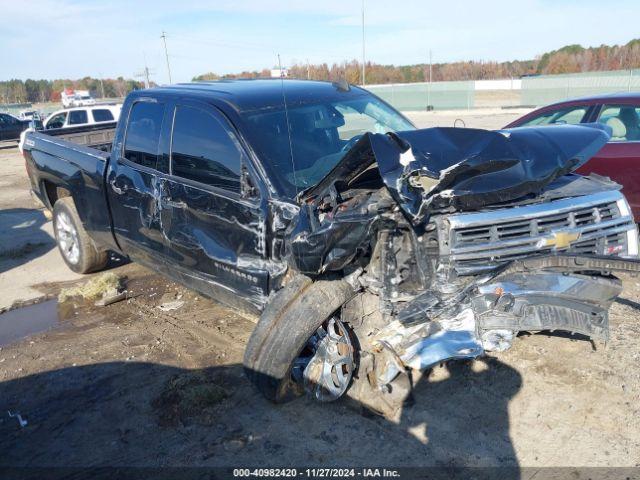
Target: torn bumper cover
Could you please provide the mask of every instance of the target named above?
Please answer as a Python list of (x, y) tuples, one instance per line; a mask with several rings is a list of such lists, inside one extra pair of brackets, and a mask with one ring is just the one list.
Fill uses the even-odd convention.
[[(377, 334), (373, 343), (379, 345), (378, 351), (391, 350), (396, 362), (379, 362), (380, 367), (376, 373), (378, 384), (388, 383), (408, 368), (422, 370), (449, 359), (477, 357), (487, 351), (503, 351), (510, 347), (512, 340), (519, 331), (562, 330), (604, 340), (608, 339), (608, 308), (622, 290), (621, 281), (608, 275), (612, 272), (640, 273), (640, 260), (605, 257), (570, 255), (554, 255), (515, 262), (495, 276), (482, 278), (468, 288), (463, 298), (458, 297), (453, 301), (435, 301), (433, 296), (419, 296), (400, 313), (399, 319)], [(421, 312), (422, 322), (417, 322), (418, 312)]]

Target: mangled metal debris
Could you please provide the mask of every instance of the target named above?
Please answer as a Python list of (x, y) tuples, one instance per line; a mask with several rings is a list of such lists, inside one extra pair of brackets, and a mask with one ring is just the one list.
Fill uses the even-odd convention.
[[(560, 187), (553, 182), (582, 165), (607, 142), (609, 135), (605, 129), (565, 126), (558, 128), (494, 131), (447, 128), (436, 128), (389, 134), (365, 134), (321, 182), (300, 195), (302, 206), (295, 226), (290, 233), (290, 256), (294, 267), (308, 274), (341, 269), (350, 262), (372, 237), (372, 232), (382, 230), (385, 220), (392, 225), (401, 217), (417, 229), (428, 230), (430, 215), (478, 210), (488, 206), (513, 206), (529, 201), (534, 202), (548, 186)], [(609, 181), (605, 187), (615, 189), (616, 185)], [(555, 192), (557, 199), (566, 192)], [(560, 190), (569, 190), (564, 184)], [(582, 178), (575, 175), (574, 182)]]
[[(300, 194), (300, 211), (288, 230), (287, 258), (291, 267), (308, 275), (353, 271), (354, 297), (341, 309), (341, 319), (351, 325), (359, 343), (360, 366), (348, 395), (386, 415), (393, 416), (410, 390), (413, 375), (449, 359), (475, 358), (487, 351), (506, 351), (519, 331), (562, 330), (607, 340), (609, 305), (621, 292), (621, 282), (611, 274), (612, 270), (637, 271), (638, 262), (620, 260), (615, 268), (601, 260), (609, 255), (638, 256), (637, 228), (618, 185), (600, 177), (582, 177), (571, 173), (598, 151), (610, 138), (606, 129), (565, 126), (496, 132), (439, 128), (392, 134), (365, 134), (318, 185)], [(572, 253), (579, 269), (561, 268), (552, 261), (533, 272), (520, 267), (520, 260), (530, 258), (559, 258)], [(336, 386), (329, 381), (307, 387), (318, 399)]]
[(428, 220), (428, 214), (436, 209), (451, 208), (459, 211), (472, 210), (539, 194), (549, 183), (581, 166), (607, 143), (610, 136), (604, 126), (595, 124), (589, 128), (572, 126), (491, 131), (475, 129), (435, 128), (387, 134), (365, 134), (322, 181), (303, 195), (306, 199), (318, 195), (325, 195), (333, 189), (338, 193), (356, 182), (360, 176), (374, 167), (392, 196), (415, 225)]

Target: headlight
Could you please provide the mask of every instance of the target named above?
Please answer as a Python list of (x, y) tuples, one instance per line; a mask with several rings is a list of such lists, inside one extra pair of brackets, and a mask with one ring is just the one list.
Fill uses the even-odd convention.
[(626, 199), (622, 198), (616, 202), (621, 216), (626, 216), (630, 217), (632, 221), (633, 227), (627, 231), (627, 255), (637, 257), (639, 252), (639, 243), (638, 230), (633, 220), (633, 216), (629, 205)]

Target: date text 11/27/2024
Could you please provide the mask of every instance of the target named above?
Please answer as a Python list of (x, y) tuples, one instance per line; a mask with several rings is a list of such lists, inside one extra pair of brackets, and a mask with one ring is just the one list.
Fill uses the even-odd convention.
[(322, 478), (354, 478), (358, 477), (367, 478), (399, 478), (401, 473), (393, 469), (379, 468), (308, 468), (299, 470), (294, 468), (260, 468), (256, 469), (233, 469), (233, 478), (254, 477), (270, 478), (285, 477)]

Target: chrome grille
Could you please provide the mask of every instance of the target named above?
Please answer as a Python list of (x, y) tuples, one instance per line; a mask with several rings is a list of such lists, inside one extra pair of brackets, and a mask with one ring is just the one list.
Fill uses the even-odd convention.
[(530, 219), (521, 220), (515, 219), (503, 219), (494, 225), (463, 227), (453, 230), (455, 237), (454, 241), (457, 248), (480, 243), (491, 242), (521, 238), (529, 238), (534, 236), (551, 232), (555, 230), (593, 225), (604, 220), (611, 220), (620, 216), (619, 210), (615, 202), (608, 202), (603, 204), (552, 215), (546, 215)]
[[(637, 255), (637, 230), (626, 201), (619, 191), (608, 191), (586, 196), (564, 199), (546, 203), (484, 212), (454, 215), (449, 218), (449, 226), (441, 239), (441, 249), (450, 255), (456, 270), (462, 274), (470, 274), (493, 268), (500, 264), (523, 257), (563, 251), (588, 254)], [(636, 245), (629, 246), (629, 235), (636, 239)]]

